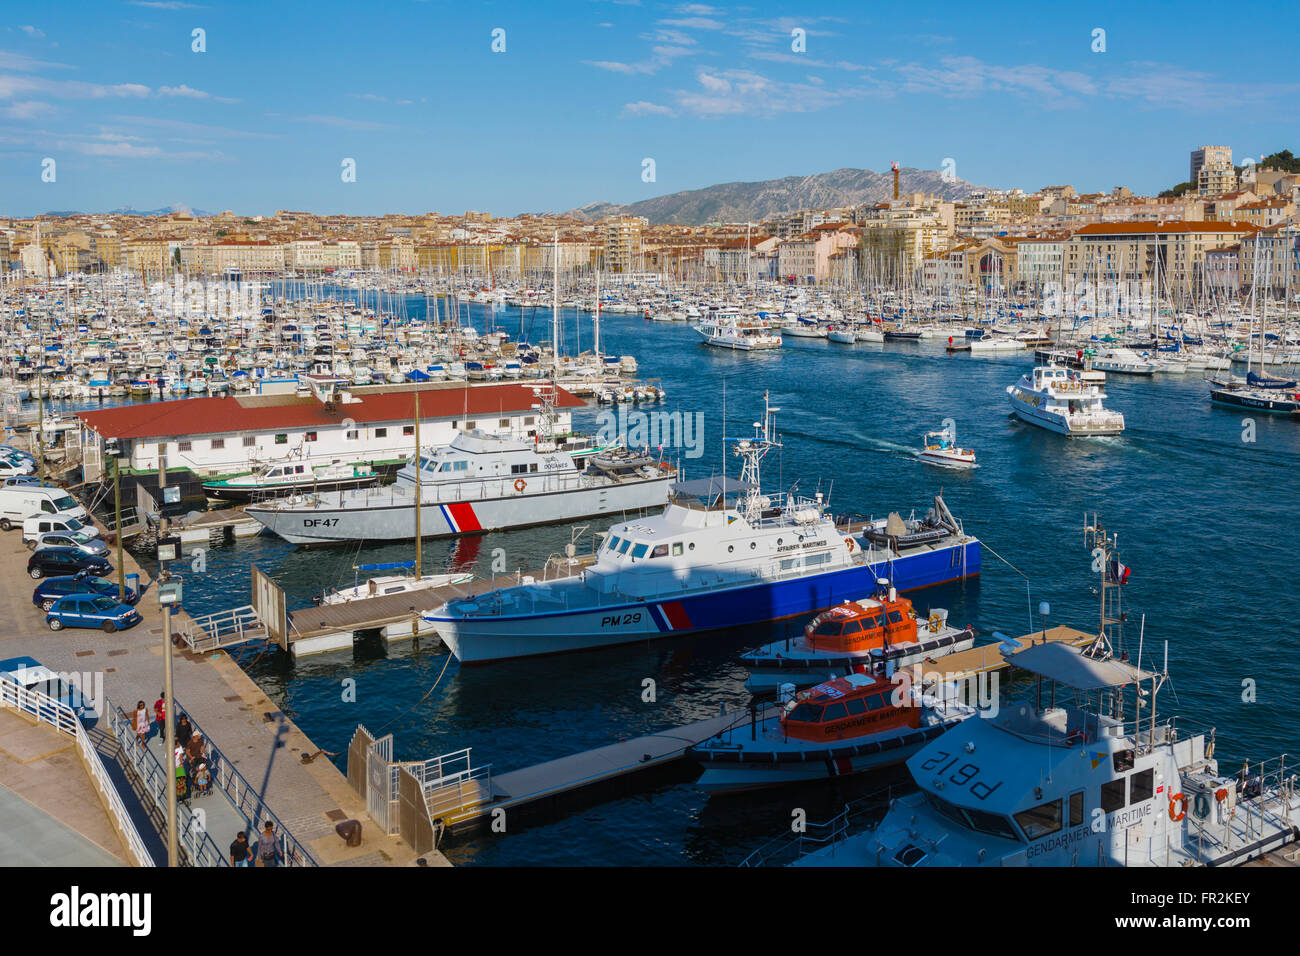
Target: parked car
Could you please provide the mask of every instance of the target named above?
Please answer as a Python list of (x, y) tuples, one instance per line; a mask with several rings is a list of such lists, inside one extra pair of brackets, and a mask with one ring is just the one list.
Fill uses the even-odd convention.
[(51, 531), (39, 535), (27, 545), (34, 551), (43, 550), (52, 547), (74, 547), (79, 548), (89, 554), (100, 556), (106, 556), (110, 549), (101, 539), (84, 531)]
[[(42, 693), (73, 708), (80, 717), (86, 713), (89, 700), (75, 682), (70, 682), (42, 665), (33, 657), (25, 656), (0, 661), (0, 676), (25, 689)], [(20, 705), (34, 714), (40, 709), (36, 703), (29, 705)]]
[(0, 477), (16, 477), (30, 475), (34, 470), (33, 464), (11, 456), (0, 454)]
[(98, 527), (81, 521), (71, 516), (33, 515), (24, 520), (22, 527), (22, 539), (24, 543), (30, 543), (43, 534), (50, 532), (82, 532), (96, 538), (102, 537)]
[(131, 605), (119, 603), (116, 599), (101, 595), (85, 594), (74, 594), (58, 599), (47, 614), (46, 621), (51, 630), (57, 631), (67, 627), (99, 628), (108, 633), (134, 626), (142, 620), (141, 615)]
[(37, 580), (50, 576), (73, 575), (84, 571), (99, 577), (107, 576), (113, 570), (111, 564), (102, 557), (89, 554), (78, 548), (64, 547), (52, 547), (33, 552), (28, 562), (27, 568), (29, 576)]
[[(33, 604), (48, 612), (58, 599), (73, 594), (88, 594), (107, 597), (116, 600), (118, 596), (118, 585), (109, 579), (97, 577), (87, 572), (82, 572), (75, 575), (45, 578), (33, 591)], [(125, 591), (125, 603), (134, 605), (141, 599), (139, 594), (135, 589), (127, 587)]]
[(35, 456), (12, 445), (6, 444), (0, 444), (0, 454), (28, 462), (35, 466), (36, 462)]

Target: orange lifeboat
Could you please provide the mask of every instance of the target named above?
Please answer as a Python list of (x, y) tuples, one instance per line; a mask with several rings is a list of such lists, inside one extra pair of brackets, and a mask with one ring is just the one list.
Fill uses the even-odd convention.
[(903, 597), (895, 597), (849, 602), (837, 606), (813, 618), (805, 627), (805, 638), (811, 650), (822, 652), (862, 653), (892, 644), (917, 641), (917, 622), (911, 601)]
[(897, 687), (891, 680), (877, 676), (855, 674), (823, 683), (799, 695), (781, 718), (782, 732), (788, 738), (813, 742), (836, 741), (874, 735), (889, 731), (920, 726), (921, 710), (908, 699), (897, 705), (893, 702)]

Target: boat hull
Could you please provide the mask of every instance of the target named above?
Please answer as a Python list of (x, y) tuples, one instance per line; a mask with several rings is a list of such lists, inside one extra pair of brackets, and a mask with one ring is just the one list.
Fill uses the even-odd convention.
[(435, 613), (425, 616), (446, 644), (464, 664), (616, 646), (651, 639), (763, 624), (776, 620), (813, 613), (876, 593), (880, 577), (888, 577), (899, 591), (908, 591), (976, 576), (980, 572), (981, 550), (978, 539), (969, 538), (943, 546), (918, 548), (887, 560), (867, 561), (819, 574), (721, 588), (684, 595), (660, 596), (574, 610), (542, 607), (534, 613), (515, 615), (485, 613), (463, 616)]
[[(957, 719), (945, 723), (937, 723), (888, 735), (875, 735), (873, 739), (860, 742), (847, 740), (805, 749), (765, 749), (761, 739), (740, 749), (707, 749), (703, 747), (691, 748), (690, 756), (704, 765), (704, 772), (695, 784), (709, 794), (734, 793), (818, 780), (875, 770), (901, 763), (930, 741), (945, 732)], [(732, 736), (746, 736), (742, 730), (733, 730)]]
[[(429, 539), (564, 522), (661, 506), (667, 501), (671, 475), (659, 478), (539, 494), (524, 493), (502, 498), (426, 503), (420, 508), (421, 536)], [(415, 509), (413, 503), (397, 503), (374, 507), (352, 508), (326, 503), (290, 508), (248, 507), (245, 512), (285, 539), (301, 547), (373, 540), (378, 541), (411, 540), (415, 538)]]
[[(781, 644), (777, 642), (751, 654), (742, 655), (741, 661), (750, 671), (745, 686), (753, 694), (774, 694), (785, 684), (793, 684), (798, 690), (855, 673), (863, 673), (873, 661), (882, 658), (868, 654), (833, 656), (822, 655), (799, 657), (781, 656)], [(935, 639), (893, 648), (887, 659), (900, 668), (973, 648), (975, 640), (975, 633), (969, 629), (946, 634)]]

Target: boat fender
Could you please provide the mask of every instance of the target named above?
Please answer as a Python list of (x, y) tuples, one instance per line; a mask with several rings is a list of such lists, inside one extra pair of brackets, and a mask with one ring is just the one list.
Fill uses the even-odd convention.
[(515, 480), (514, 487), (517, 492), (523, 492), (526, 487), (526, 481), (521, 478)]
[(1215, 747), (1213, 739), (1205, 748), (1205, 758), (1208, 760), (1213, 758)]
[(853, 553), (855, 546), (854, 540), (851, 537), (847, 537), (844, 539), (849, 553)]
[(1176, 822), (1183, 820), (1186, 814), (1188, 800), (1185, 794), (1180, 792), (1170, 797), (1168, 810), (1171, 821)]

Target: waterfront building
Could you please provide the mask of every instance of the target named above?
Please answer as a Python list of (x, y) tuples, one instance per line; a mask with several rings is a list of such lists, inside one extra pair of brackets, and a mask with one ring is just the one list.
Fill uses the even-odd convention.
[(642, 228), (648, 225), (648, 220), (643, 217), (623, 216), (610, 216), (601, 222), (601, 236), (604, 253), (604, 268), (611, 272), (627, 272), (639, 270), (642, 247)]
[[(84, 481), (100, 480), (106, 472), (106, 449), (115, 448), (124, 471), (153, 474), (164, 468), (185, 470), (202, 478), (248, 472), (253, 464), (292, 459), (314, 464), (355, 463), (390, 469), (414, 455), (414, 394), (420, 393), (421, 443), (426, 448), (448, 444), (458, 431), (474, 430), (531, 441), (544, 428), (540, 400), (533, 387), (515, 384), (469, 385), (448, 383), (350, 388), (334, 377), (311, 377), (311, 393), (194, 398), (81, 412)], [(572, 409), (584, 404), (562, 388), (554, 401), (555, 432), (570, 430)]]

